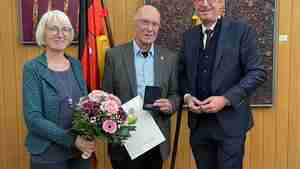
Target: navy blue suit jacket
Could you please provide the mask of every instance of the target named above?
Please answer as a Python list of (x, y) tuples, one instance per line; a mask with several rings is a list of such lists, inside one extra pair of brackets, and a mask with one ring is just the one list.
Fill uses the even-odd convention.
[[(222, 18), (222, 22), (218, 40), (217, 43), (216, 55), (212, 73), (212, 80), (211, 87), (213, 96), (225, 96), (230, 102), (232, 106), (226, 106), (221, 111), (217, 113), (217, 117), (226, 134), (232, 136), (236, 136), (244, 134), (253, 126), (253, 120), (249, 105), (249, 96), (254, 92), (257, 87), (265, 81), (266, 75), (263, 64), (263, 59), (259, 53), (258, 53), (256, 41), (256, 33), (254, 29), (245, 23), (234, 21), (227, 18)], [(202, 41), (201, 24), (184, 33), (183, 42), (183, 46), (180, 58), (179, 73), (179, 79), (181, 94), (189, 93), (194, 96), (196, 95), (196, 90), (199, 88), (196, 86), (197, 68), (197, 62), (195, 61), (195, 57), (199, 56), (200, 48)], [(195, 127), (197, 115), (189, 112), (189, 126), (191, 130)]]

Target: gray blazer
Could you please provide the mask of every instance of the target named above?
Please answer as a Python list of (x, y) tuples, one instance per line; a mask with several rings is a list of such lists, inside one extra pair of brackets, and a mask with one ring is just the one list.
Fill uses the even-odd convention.
[[(103, 90), (110, 92), (119, 97), (123, 103), (124, 103), (137, 96), (137, 85), (134, 61), (133, 43), (132, 41), (128, 43), (111, 49), (107, 51), (106, 56), (104, 75), (103, 84)], [(162, 98), (167, 98), (172, 102), (173, 106), (173, 110), (178, 110), (180, 98), (177, 91), (178, 90), (177, 71), (177, 56), (172, 52), (167, 49), (154, 45), (154, 85), (162, 87)], [(170, 119), (172, 113), (152, 112), (152, 116), (156, 121), (166, 138), (166, 141), (160, 145), (160, 149), (161, 155), (163, 159), (167, 159), (169, 155), (170, 149), (170, 128), (171, 124)], [(110, 155), (119, 156), (117, 152)], [(109, 154), (113, 152), (109, 150)]]

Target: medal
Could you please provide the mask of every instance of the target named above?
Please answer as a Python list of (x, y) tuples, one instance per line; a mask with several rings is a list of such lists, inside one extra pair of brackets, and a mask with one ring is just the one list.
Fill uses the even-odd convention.
[(67, 96), (67, 101), (69, 106), (72, 106), (73, 102), (73, 99), (69, 96)]

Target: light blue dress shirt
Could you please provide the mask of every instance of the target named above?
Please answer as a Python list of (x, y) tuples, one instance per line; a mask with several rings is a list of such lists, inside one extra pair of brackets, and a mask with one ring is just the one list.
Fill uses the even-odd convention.
[(142, 51), (135, 41), (133, 41), (134, 55), (135, 68), (136, 72), (137, 88), (137, 94), (141, 96), (142, 98), (144, 97), (145, 87), (146, 86), (153, 86), (154, 84), (154, 47), (153, 43), (146, 58), (142, 55)]

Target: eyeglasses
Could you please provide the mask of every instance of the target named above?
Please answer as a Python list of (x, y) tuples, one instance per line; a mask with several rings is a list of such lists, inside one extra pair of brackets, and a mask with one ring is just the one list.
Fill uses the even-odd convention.
[(47, 26), (48, 33), (52, 35), (55, 35), (59, 33), (60, 32), (64, 33), (63, 34), (63, 35), (67, 35), (72, 32), (73, 29), (71, 27), (65, 26), (61, 28), (60, 28), (57, 26)]
[(159, 28), (160, 27), (160, 23), (155, 22), (144, 19), (138, 19), (138, 21), (143, 28), (145, 28), (151, 26), (154, 28)]

